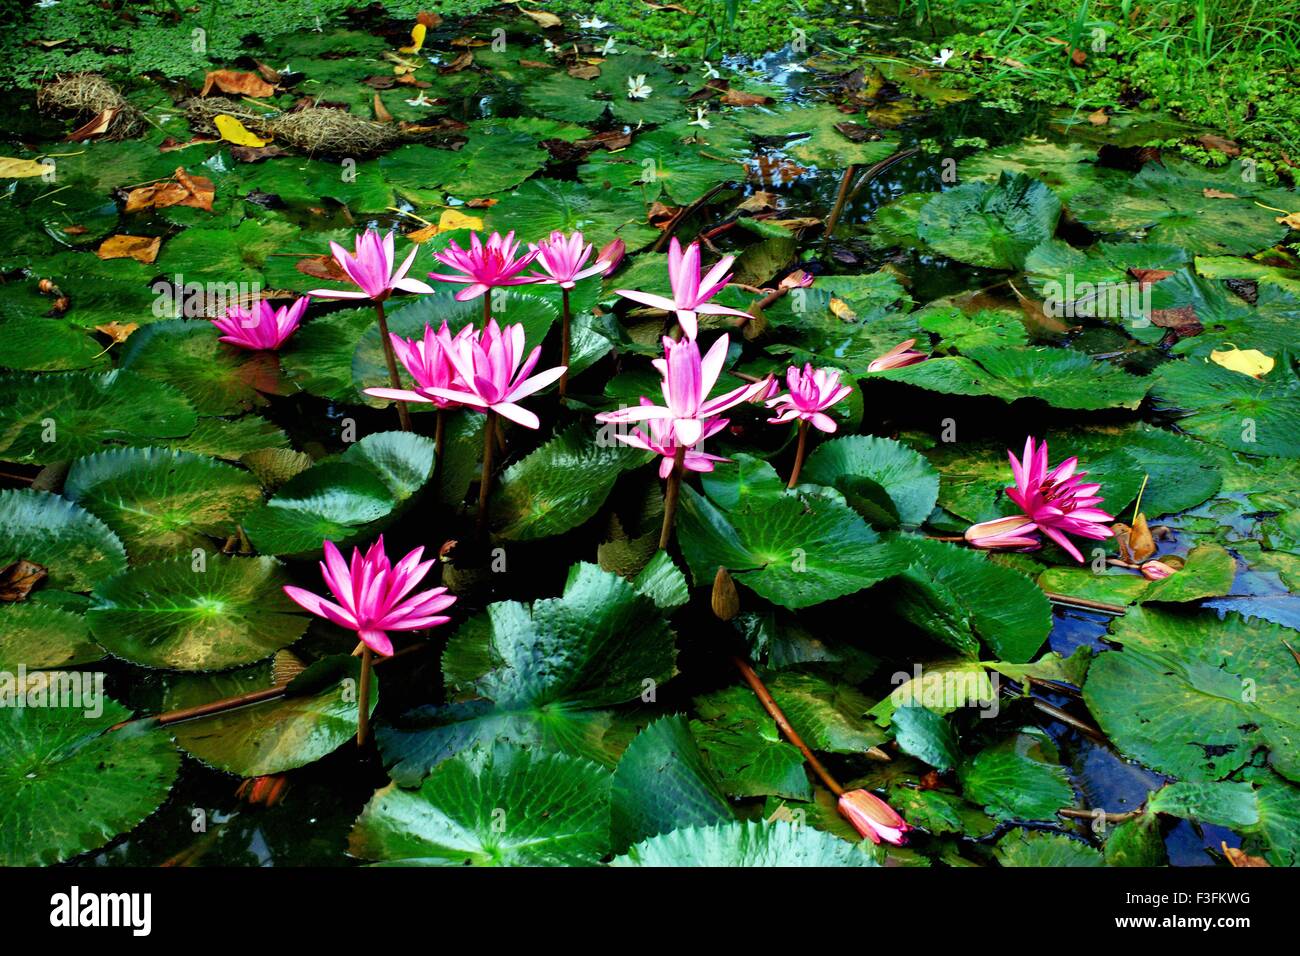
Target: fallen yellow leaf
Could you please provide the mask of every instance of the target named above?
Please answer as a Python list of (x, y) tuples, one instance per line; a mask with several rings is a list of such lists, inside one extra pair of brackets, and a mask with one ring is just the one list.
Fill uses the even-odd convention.
[(8, 157), (0, 157), (0, 178), (22, 178), (45, 175), (54, 171), (54, 165), (43, 163), (33, 160)]
[(427, 30), (425, 23), (418, 23), (412, 28), (411, 35), (412, 42), (411, 45), (399, 48), (399, 52), (407, 54), (412, 54), (420, 52), (424, 42)]
[(96, 256), (102, 260), (130, 258), (145, 264), (151, 264), (156, 260), (161, 244), (161, 237), (144, 237), (124, 235), (113, 235), (104, 240), (96, 251)]
[(484, 229), (484, 222), (480, 217), (472, 216), (461, 213), (453, 209), (448, 209), (443, 211), (439, 219), (438, 226), (439, 232), (444, 232), (459, 229), (466, 229), (480, 231)]
[(527, 16), (544, 29), (549, 28), (558, 27), (562, 25), (561, 19), (554, 14), (544, 11), (530, 11), (518, 6), (519, 11)]
[(1285, 225), (1291, 229), (1300, 230), (1300, 211), (1290, 213), (1281, 217), (1277, 217), (1275, 221), (1279, 224)]
[(251, 132), (235, 117), (225, 114), (218, 114), (214, 119), (214, 123), (222, 139), (239, 146), (254, 147), (266, 146), (269, 140), (260, 138)]
[(1220, 366), (1236, 372), (1258, 378), (1269, 373), (1275, 367), (1275, 359), (1255, 349), (1240, 350), (1234, 347), (1226, 351), (1213, 351), (1210, 356), (1211, 360)]

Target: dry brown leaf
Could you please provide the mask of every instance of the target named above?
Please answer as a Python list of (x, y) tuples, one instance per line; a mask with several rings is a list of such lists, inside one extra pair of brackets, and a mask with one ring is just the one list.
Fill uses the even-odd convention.
[(731, 89), (727, 89), (720, 99), (721, 104), (732, 106), (743, 107), (769, 104), (773, 101), (770, 97)]
[(432, 85), (430, 82), (419, 79), (411, 74), (405, 74), (395, 78), (395, 84), (410, 86), (419, 89), (429, 89)]
[(177, 167), (173, 179), (133, 189), (127, 195), (125, 211), (129, 213), (152, 208), (158, 209), (178, 205), (201, 209), (211, 213), (216, 188), (210, 178), (189, 175), (183, 168)]
[(450, 45), (454, 47), (465, 48), (472, 48), (476, 47), (487, 46), (490, 42), (474, 36), (466, 36), (450, 41)]
[(79, 142), (105, 133), (119, 110), (115, 106), (101, 112), (66, 137), (64, 141), (73, 142)]
[(199, 135), (187, 141), (183, 142), (173, 137), (166, 137), (159, 146), (160, 152), (169, 152), (183, 150), (198, 145), (210, 144), (214, 142), (219, 142), (218, 138)]
[(1219, 151), (1230, 157), (1236, 156), (1241, 153), (1241, 148), (1236, 142), (1214, 134), (1206, 133), (1197, 138), (1198, 143), (1208, 149)]
[(568, 75), (583, 80), (592, 80), (600, 76), (601, 71), (598, 66), (589, 64), (578, 64), (568, 68)]
[(650, 205), (647, 217), (649, 223), (657, 228), (663, 229), (669, 225), (679, 210), (674, 207), (670, 207), (660, 201), (655, 201)]
[(1101, 108), (1087, 116), (1089, 123), (1096, 126), (1106, 125), (1109, 121), (1110, 117), (1105, 108)]
[(1240, 849), (1228, 846), (1225, 841), (1221, 841), (1222, 852), (1233, 867), (1270, 867), (1269, 863), (1263, 858), (1249, 855)]
[(483, 209), (490, 208), (500, 201), (495, 198), (475, 198), (467, 201), (464, 205), (468, 208)]
[(786, 219), (771, 219), (763, 220), (768, 223), (785, 229), (792, 232), (797, 232), (815, 226), (819, 226), (823, 224), (821, 219), (814, 217), (798, 217)]
[(299, 258), (295, 265), (296, 270), (310, 277), (332, 281), (348, 281), (348, 277), (332, 256), (328, 255), (317, 255)]
[(1144, 289), (1175, 274), (1172, 270), (1131, 268), (1127, 271), (1131, 277), (1139, 283), (1140, 288)]
[(466, 50), (459, 54), (449, 64), (439, 67), (438, 73), (445, 75), (458, 73), (473, 65), (474, 61), (473, 52)]
[(1121, 558), (1129, 564), (1140, 565), (1155, 553), (1156, 546), (1144, 514), (1139, 513), (1131, 527), (1119, 522), (1112, 525)]
[(1198, 317), (1194, 307), (1189, 305), (1174, 308), (1161, 310), (1153, 310), (1150, 317), (1153, 324), (1159, 327), (1170, 329), (1181, 339), (1191, 337), (1200, 334), (1203, 330), (1203, 326)]
[(392, 122), (393, 117), (383, 104), (377, 90), (373, 95), (373, 108), (376, 121), (383, 123)]
[(1202, 190), (1203, 194), (1206, 198), (1219, 199), (1235, 199), (1240, 198), (1238, 195), (1213, 188), (1207, 187)]
[(750, 213), (770, 211), (776, 208), (778, 199), (777, 194), (769, 191), (756, 190), (736, 207), (737, 211)]
[(651, 0), (645, 0), (647, 6), (655, 10), (668, 10), (682, 13), (689, 16), (695, 16), (694, 12), (678, 4), (673, 3), (663, 4), (656, 3)]
[(161, 244), (161, 237), (139, 237), (119, 234), (106, 238), (96, 250), (97, 257), (104, 260), (131, 258), (144, 264), (151, 264), (156, 260)]
[(126, 341), (139, 327), (137, 323), (126, 323), (114, 321), (108, 323), (95, 326), (96, 331), (108, 337), (113, 344), (119, 344)]
[(206, 96), (214, 86), (221, 92), (258, 98), (272, 96), (275, 92), (275, 86), (255, 73), (229, 70), (209, 71), (205, 76), (204, 84), (200, 92), (200, 96)]
[(31, 592), (47, 575), (47, 570), (42, 566), (23, 558), (0, 569), (0, 602), (13, 602), (25, 600)]
[(1087, 56), (1086, 52), (1076, 48), (1071, 51), (1070, 56), (1072, 63), (1077, 66), (1081, 66), (1086, 62)]
[(1296, 211), (1276, 218), (1276, 223), (1286, 225), (1289, 229), (1300, 230), (1300, 211)]
[(519, 66), (528, 69), (544, 69), (548, 70), (553, 69), (553, 65), (545, 62), (521, 58), (518, 62)]
[(527, 16), (544, 29), (552, 28), (561, 26), (562, 22), (560, 18), (554, 14), (546, 11), (532, 11), (524, 9), (521, 5), (516, 8), (522, 13)]
[(443, 18), (437, 12), (422, 11), (417, 14), (417, 22), (424, 25), (427, 29), (434, 29), (440, 26), (443, 22)]

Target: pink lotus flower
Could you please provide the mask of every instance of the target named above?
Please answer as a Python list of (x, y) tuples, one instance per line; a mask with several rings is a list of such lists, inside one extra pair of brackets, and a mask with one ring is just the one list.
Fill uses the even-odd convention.
[(451, 352), (465, 347), (465, 341), (475, 333), (472, 325), (465, 325), (454, 338), (450, 334), (445, 320), (437, 333), (426, 323), (423, 340), (407, 339), (390, 332), (390, 339), (397, 357), (416, 382), (415, 390), (376, 387), (364, 389), (365, 393), (376, 397), (401, 401), (433, 404), (440, 409), (456, 407), (461, 403), (435, 394), (431, 390), (464, 387), (451, 357)]
[(534, 413), (516, 404), (518, 400), (539, 391), (559, 379), (566, 369), (559, 365), (529, 378), (540, 357), (542, 347), (536, 346), (524, 359), (525, 333), (522, 324), (507, 325), (503, 330), (492, 319), (478, 336), (463, 330), (453, 339), (442, 330), (439, 335), (444, 352), (458, 376), (458, 380), (447, 386), (431, 386), (426, 389), (430, 400), (439, 398), (484, 411), (490, 410), (529, 428), (537, 429), (541, 422)]
[(567, 239), (561, 231), (553, 231), (548, 239), (538, 244), (530, 244), (530, 249), (542, 271), (531, 273), (534, 280), (541, 283), (558, 285), (566, 290), (574, 288), (578, 280), (606, 272), (612, 264), (598, 258), (592, 266), (583, 268), (594, 251), (592, 244), (584, 244), (582, 233), (575, 230)]
[(687, 339), (694, 340), (698, 332), (697, 314), (749, 316), (748, 312), (711, 303), (708, 301), (727, 285), (730, 277), (726, 274), (734, 260), (734, 256), (724, 256), (704, 277), (700, 276), (700, 249), (698, 243), (692, 243), (683, 254), (679, 241), (675, 237), (671, 240), (668, 256), (669, 277), (673, 294), (671, 298), (634, 290), (617, 289), (617, 294), (636, 302), (675, 313)]
[(225, 333), (219, 340), (247, 349), (258, 350), (274, 350), (279, 348), (298, 327), (310, 299), (305, 296), (297, 299), (292, 305), (274, 309), (266, 299), (258, 300), (250, 311), (237, 306), (227, 309), (225, 317), (211, 320), (217, 329)]
[(394, 236), (391, 231), (381, 239), (377, 230), (371, 228), (355, 238), (355, 254), (351, 255), (338, 243), (330, 242), (330, 248), (336, 262), (360, 290), (313, 290), (308, 295), (326, 298), (365, 299), (384, 300), (396, 289), (417, 293), (432, 293), (433, 289), (425, 283), (406, 276), (420, 247), (413, 245), (403, 264), (394, 271)]
[[(666, 479), (672, 471), (679, 444), (672, 424), (663, 419), (653, 419), (648, 422), (649, 435), (640, 429), (633, 429), (630, 434), (616, 433), (614, 437), (619, 441), (629, 446), (654, 452), (662, 457), (659, 469), (659, 478)], [(690, 445), (684, 453), (683, 466), (685, 470), (697, 472), (712, 472), (715, 463), (729, 461), (725, 458), (705, 453), (697, 448)], [(696, 445), (725, 428), (729, 420), (721, 418), (712, 418), (704, 421), (701, 436)], [(640, 400), (641, 406), (653, 406), (651, 400), (643, 396)]]
[(519, 275), (538, 255), (536, 249), (516, 258), (519, 245), (512, 230), (504, 237), (493, 231), (485, 246), (477, 233), (472, 234), (470, 249), (465, 251), (453, 240), (448, 243), (448, 248), (434, 255), (434, 259), (463, 274), (429, 273), (429, 277), (443, 282), (468, 283), (467, 287), (455, 295), (457, 301), (467, 301), (479, 297), (491, 288), (533, 283), (538, 280), (530, 276)]
[(839, 797), (838, 806), (839, 811), (863, 837), (878, 845), (882, 840), (895, 845), (904, 845), (907, 841), (906, 832), (914, 828), (887, 803), (866, 790), (860, 789), (845, 792)]
[(1036, 536), (1037, 526), (1022, 515), (1015, 515), (974, 524), (967, 528), (964, 534), (965, 540), (975, 548), (1028, 551), (1041, 549), (1041, 540)]
[(719, 378), (727, 355), (728, 336), (722, 335), (702, 359), (696, 342), (690, 338), (677, 341), (664, 336), (665, 357), (652, 362), (663, 377), (662, 390), (666, 405), (659, 406), (648, 403), (596, 415), (598, 421), (616, 423), (639, 421), (669, 420), (677, 444), (692, 447), (702, 439), (708, 420), (747, 400), (762, 383), (742, 386), (711, 400), (707, 397)]
[[(1035, 530), (1040, 530), (1067, 551), (1076, 561), (1083, 562), (1083, 557), (1066, 535), (1071, 534), (1090, 539), (1099, 540), (1112, 536), (1113, 532), (1105, 525), (1114, 517), (1094, 507), (1105, 499), (1095, 496), (1101, 485), (1080, 483), (1086, 473), (1076, 473), (1078, 458), (1071, 457), (1049, 470), (1047, 442), (1036, 446), (1035, 438), (1028, 437), (1021, 461), (1008, 451), (1016, 486), (1007, 489), (1007, 495), (1020, 508), (1027, 523), (1018, 529), (1011, 529), (1012, 519), (1001, 519), (1006, 523), (1001, 532), (1001, 543), (995, 543), (999, 536), (977, 533), (984, 541), (979, 547), (1016, 547), (1015, 541)], [(967, 530), (967, 541), (981, 525)], [(997, 522), (985, 522), (986, 527)]]
[(840, 372), (835, 370), (815, 369), (809, 363), (801, 370), (796, 366), (790, 366), (787, 372), (788, 393), (768, 400), (767, 407), (779, 409), (777, 418), (768, 419), (769, 423), (784, 423), (798, 419), (809, 421), (821, 431), (831, 433), (837, 429), (836, 422), (823, 412), (850, 394), (851, 387), (840, 384)]
[(874, 372), (903, 367), (924, 361), (929, 357), (926, 353), (911, 349), (917, 339), (908, 339), (873, 360), (868, 366), (868, 372)]
[(415, 548), (393, 567), (385, 554), (382, 534), (364, 555), (354, 548), (350, 567), (332, 541), (324, 541), (325, 559), (320, 565), (324, 579), (338, 604), (301, 588), (286, 585), (283, 590), (291, 599), (311, 613), (323, 617), (344, 628), (356, 631), (360, 640), (375, 653), (390, 657), (394, 650), (386, 632), (418, 630), (446, 623), (450, 618), (438, 614), (457, 600), (442, 587), (410, 594), (433, 566), (434, 560), (421, 562), (423, 547)]

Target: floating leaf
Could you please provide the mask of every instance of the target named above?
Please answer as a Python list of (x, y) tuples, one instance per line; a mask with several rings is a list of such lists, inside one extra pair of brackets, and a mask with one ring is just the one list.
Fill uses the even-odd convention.
[(833, 487), (844, 494), (849, 504), (873, 525), (891, 527), (898, 524), (919, 525), (929, 517), (938, 495), (939, 479), (932, 466), (917, 452), (890, 439), (853, 435), (821, 443), (808, 458), (802, 477), (806, 480)]
[(749, 821), (724, 823), (712, 826), (682, 828), (638, 843), (613, 861), (612, 866), (669, 867), (697, 866), (718, 867), (789, 867), (874, 866), (872, 858), (845, 841), (807, 826), (797, 826), (784, 822), (768, 824)]
[(1061, 210), (1061, 203), (1045, 184), (1022, 174), (1008, 175), (1004, 173), (995, 184), (977, 182), (967, 183), (936, 196), (921, 209), (918, 220), (918, 236), (939, 253), (959, 261), (990, 268), (1011, 269), (1023, 267), (1027, 254), (1035, 247), (1052, 236)]
[(1295, 393), (1296, 375), (1283, 367), (1260, 381), (1209, 363), (1188, 361), (1166, 363), (1156, 373), (1151, 395), (1160, 407), (1185, 410), (1186, 414), (1178, 420), (1180, 428), (1200, 438), (1247, 454), (1295, 458), (1300, 456), (1300, 399)]
[(121, 541), (100, 519), (65, 498), (41, 491), (0, 489), (0, 568), (22, 559), (36, 562), (48, 571), (48, 587), (77, 591), (88, 591), (97, 583), (126, 569), (126, 553)]
[(0, 604), (0, 670), (13, 673), (21, 666), (29, 670), (63, 668), (96, 661), (103, 657), (103, 650), (92, 641), (84, 616), (53, 606), (26, 602), (15, 604)]
[(1048, 739), (1039, 732), (1026, 731), (982, 751), (958, 771), (966, 798), (985, 807), (988, 812), (999, 819), (1025, 821), (1053, 821), (1059, 809), (1072, 805), (1075, 797), (1065, 769), (1056, 762), (1054, 750)]
[(276, 560), (263, 557), (249, 558), (212, 555), (197, 569), (189, 556), (143, 566), (97, 585), (86, 617), (96, 640), (116, 656), (149, 667), (194, 671), (220, 670), (260, 661), (299, 638), (309, 622), (281, 590), (291, 580)]
[(441, 763), (415, 791), (401, 789), (394, 783), (376, 793), (358, 819), (349, 840), (349, 853), (361, 858), (401, 864), (500, 866), (578, 866), (595, 864), (609, 850), (609, 772), (589, 761), (558, 754), (537, 754), (514, 746), (466, 752)]

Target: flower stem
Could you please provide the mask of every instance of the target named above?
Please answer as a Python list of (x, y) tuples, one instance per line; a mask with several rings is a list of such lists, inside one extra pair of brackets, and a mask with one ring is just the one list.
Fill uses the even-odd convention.
[(483, 328), (486, 329), (492, 318), (491, 311), (491, 305), (490, 301), (491, 289), (487, 289), (483, 295)]
[(673, 466), (667, 480), (664, 501), (664, 513), (659, 544), (659, 550), (666, 550), (672, 534), (682, 478), (684, 457), (686, 450), (685, 446), (679, 445), (674, 453)]
[(492, 471), (492, 462), (495, 443), (494, 438), (496, 413), (489, 409), (486, 414), (484, 433), (483, 455), (477, 518), (477, 532), (481, 538), (486, 536), (487, 531), (488, 499), (490, 490)]
[(362, 650), (361, 670), (358, 694), (357, 745), (362, 746), (367, 740), (369, 729), (369, 710), (373, 652), (367, 647)]
[(796, 487), (803, 463), (805, 455), (808, 430), (808, 422), (801, 419), (798, 428), (798, 440), (795, 460), (787, 488), (792, 489)]
[(838, 190), (836, 200), (826, 224), (822, 242), (823, 249), (828, 245), (846, 204), (849, 188), (857, 170), (855, 165), (849, 165), (845, 170)]
[(565, 400), (567, 391), (568, 369), (571, 354), (570, 333), (571, 320), (570, 303), (570, 290), (562, 287), (562, 325), (561, 364), (565, 369), (559, 381), (558, 392), (561, 403)]
[[(397, 367), (396, 359), (388, 328), (384, 309), (382, 301), (375, 300), (374, 304), (391, 387), (401, 389), (401, 382)], [(398, 401), (397, 406), (402, 431), (411, 431), (411, 421), (408, 407), (406, 402)]]
[(844, 793), (844, 789), (832, 776), (794, 729), (760, 678), (750, 665), (738, 657), (732, 657), (733, 662), (764, 708), (786, 737), (803, 755), (808, 764), (827, 787), (837, 797)]

